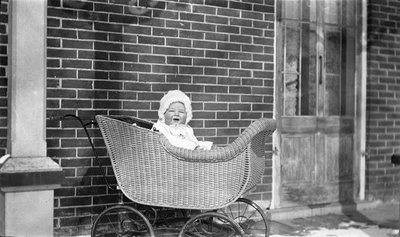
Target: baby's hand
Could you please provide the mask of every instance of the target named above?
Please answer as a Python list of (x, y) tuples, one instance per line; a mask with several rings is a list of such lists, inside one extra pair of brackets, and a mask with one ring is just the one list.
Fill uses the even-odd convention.
[(201, 148), (202, 146), (202, 150), (211, 150), (213, 143), (214, 142), (208, 141), (199, 141), (199, 143), (198, 143)]
[(197, 150), (207, 150), (207, 148), (200, 145), (199, 145), (194, 149)]

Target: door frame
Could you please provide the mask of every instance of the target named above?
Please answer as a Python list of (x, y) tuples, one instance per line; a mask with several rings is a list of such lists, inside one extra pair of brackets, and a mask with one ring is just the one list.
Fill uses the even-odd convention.
[[(355, 80), (355, 92), (354, 139), (354, 164), (353, 177), (357, 194), (358, 200), (365, 200), (365, 188), (366, 182), (365, 178), (366, 164), (366, 118), (367, 66), (367, 0), (356, 0), (357, 24), (358, 25), (356, 37), (357, 42), (356, 47)], [(281, 140), (281, 134), (279, 129), (281, 126), (281, 117), (280, 110), (281, 106), (281, 101), (278, 96), (280, 94), (277, 81), (281, 76), (278, 70), (278, 66), (275, 66), (274, 71), (275, 78), (274, 83), (275, 92), (274, 93), (274, 118), (277, 119), (277, 131), (273, 134), (272, 171), (272, 193), (271, 208), (274, 209), (280, 207), (280, 200), (281, 170), (280, 148)], [(274, 61), (275, 65), (280, 65), (280, 62), (277, 56), (282, 49), (280, 45), (282, 33), (278, 32), (282, 30), (280, 16), (281, 0), (275, 0), (276, 11), (275, 18), (275, 44)]]

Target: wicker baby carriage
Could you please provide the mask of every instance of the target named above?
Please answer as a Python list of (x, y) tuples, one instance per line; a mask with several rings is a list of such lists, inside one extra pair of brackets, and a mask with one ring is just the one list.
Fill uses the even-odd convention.
[[(197, 150), (190, 150), (173, 146), (168, 141), (165, 136), (151, 129), (154, 123), (132, 117), (114, 117), (98, 115), (96, 117), (107, 148), (118, 184), (124, 195), (135, 203), (152, 206), (182, 209), (209, 210), (222, 210), (238, 200), (247, 191), (253, 187), (259, 182), (264, 170), (265, 161), (264, 140), (267, 135), (271, 135), (275, 128), (275, 121), (271, 119), (259, 119), (246, 128), (240, 136), (229, 145), (213, 149), (209, 151)], [(215, 219), (220, 219), (219, 224), (230, 222), (235, 230), (243, 236), (245, 232), (237, 222), (215, 212), (211, 215)], [(195, 217), (184, 226), (199, 222)], [(153, 230), (148, 230), (149, 236), (154, 235)], [(252, 206), (260, 209), (256, 204), (251, 202)], [(183, 229), (180, 236), (185, 236)], [(262, 210), (261, 216), (266, 217)], [(145, 220), (146, 224), (151, 223)]]

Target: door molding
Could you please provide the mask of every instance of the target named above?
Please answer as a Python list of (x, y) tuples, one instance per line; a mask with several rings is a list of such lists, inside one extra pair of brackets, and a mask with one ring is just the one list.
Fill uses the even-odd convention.
[(356, 63), (356, 95), (355, 106), (356, 110), (355, 119), (355, 157), (357, 157), (358, 164), (358, 168), (357, 172), (358, 176), (355, 180), (358, 180), (359, 187), (358, 192), (358, 198), (361, 200), (365, 200), (365, 191), (366, 179), (365, 179), (367, 151), (366, 144), (366, 109), (367, 105), (366, 101), (367, 87), (367, 0), (357, 0), (359, 8), (357, 9), (358, 15), (357, 19), (359, 27), (357, 32), (358, 42), (360, 42), (359, 47), (357, 50)]

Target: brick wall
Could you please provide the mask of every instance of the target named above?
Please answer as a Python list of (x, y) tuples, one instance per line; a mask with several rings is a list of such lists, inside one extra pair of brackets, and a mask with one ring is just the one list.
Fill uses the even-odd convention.
[(0, 156), (6, 154), (7, 142), (7, 107), (8, 101), (7, 97), (8, 73), (8, 58), (7, 54), (9, 49), (8, 48), (8, 5), (8, 1), (6, 0), (4, 1), (0, 1)]
[(367, 193), (369, 199), (398, 199), (399, 193), (400, 169), (391, 164), (391, 157), (393, 153), (400, 154), (400, 60), (399, 56), (400, 36), (400, 2), (389, 0), (382, 1), (378, 0), (370, 0), (368, 8), (368, 59), (367, 104), (367, 146), (369, 155), (367, 159)]
[[(57, 118), (66, 114), (75, 114), (89, 122), (97, 114), (127, 114), (155, 121), (157, 117), (158, 102), (167, 90), (179, 89), (187, 93), (193, 101), (193, 119), (191, 123), (198, 138), (221, 144), (231, 143), (252, 120), (261, 117), (272, 117), (273, 107), (274, 0), (225, 1), (203, 0), (177, 1), (160, 1), (141, 15), (135, 15), (135, 8), (130, 8), (128, 1), (101, 1), (89, 0), (84, 2), (53, 0), (49, 1), (48, 18), (47, 84), (48, 88), (47, 116)], [(55, 191), (55, 217), (56, 235), (87, 233), (93, 220), (106, 206), (118, 203), (120, 199), (119, 194), (106, 188), (102, 173), (106, 173), (108, 182), (115, 184), (108, 158), (97, 127), (90, 127), (89, 131), (97, 147), (102, 167), (97, 166), (84, 133), (75, 120), (48, 120), (47, 127), (48, 155), (56, 160), (64, 169), (66, 178), (62, 188)], [(249, 198), (258, 199), (271, 199), (272, 162), (269, 158), (263, 181)], [(271, 151), (271, 139), (267, 148)]]

